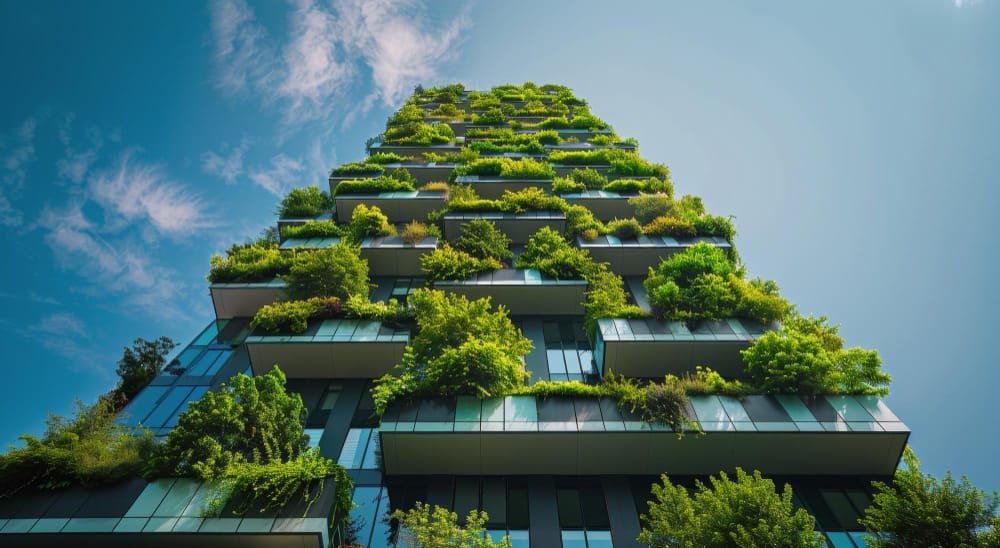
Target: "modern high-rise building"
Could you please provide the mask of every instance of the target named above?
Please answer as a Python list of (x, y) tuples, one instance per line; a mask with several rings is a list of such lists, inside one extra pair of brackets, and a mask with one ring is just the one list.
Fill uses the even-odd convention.
[[(565, 86), (524, 84), (471, 92), (460, 85), (421, 89), (389, 121), (386, 132), (367, 144), (368, 157), (331, 170), (328, 192), (316, 202), (286, 200), (273, 239), (238, 247), (212, 265), (210, 291), (216, 317), (124, 410), (121, 420), (165, 437), (190, 403), (239, 373), (261, 375), (277, 364), (309, 410), (305, 427), (311, 444), (346, 468), (353, 483), (353, 508), (335, 508), (332, 486), (311, 506), (297, 503), (271, 513), (202, 515), (210, 488), (191, 478), (135, 479), (105, 487), (26, 492), (0, 502), (0, 545), (210, 546), (392, 546), (399, 538), (388, 513), (422, 502), (451, 508), (461, 516), (476, 508), (487, 511), (490, 535), (509, 535), (515, 547), (635, 547), (652, 485), (663, 472), (683, 485), (740, 467), (792, 485), (796, 504), (810, 511), (832, 547), (864, 546), (858, 519), (871, 500), (871, 481), (892, 478), (910, 433), (879, 396), (842, 390), (827, 394), (764, 389), (747, 369), (743, 351), (780, 323), (766, 309), (783, 307), (774, 287), (743, 280), (728, 218), (707, 214), (698, 198), (675, 196), (667, 167), (641, 158), (636, 141), (622, 139)], [(407, 302), (417, 289), (428, 288), (473, 299), (489, 297), (532, 344), (521, 360), (528, 375), (516, 388), (484, 395), (426, 388), (394, 399), (380, 416), (372, 392), (375, 379), (395, 372), (421, 325), (404, 313), (391, 321), (335, 312), (308, 314), (305, 330), (283, 325), (271, 330), (252, 321), (261, 308), (286, 299), (287, 258), (336, 245), (353, 237), (369, 267), (372, 302)], [(744, 384), (739, 393), (704, 383), (681, 400), (673, 420), (657, 421), (606, 393), (586, 390), (579, 385), (605, 386), (606, 378), (662, 381), (667, 374), (692, 381), (701, 365)], [(680, 277), (656, 285), (662, 261), (691, 252), (723, 254), (734, 271), (715, 276), (722, 293), (689, 295)], [(375, 206), (395, 229), (370, 220)], [(561, 243), (543, 246), (540, 239), (555, 232)], [(497, 230), (505, 250), (491, 248)], [(331, 518), (348, 511), (349, 526)]]

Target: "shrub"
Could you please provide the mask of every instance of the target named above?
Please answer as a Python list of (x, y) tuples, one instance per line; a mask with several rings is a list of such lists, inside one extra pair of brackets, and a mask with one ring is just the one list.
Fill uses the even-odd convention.
[(479, 258), (454, 248), (444, 243), (431, 253), (421, 255), (421, 268), (427, 275), (429, 281), (446, 280), (460, 280), (465, 279), (480, 271), (503, 268), (501, 262), (494, 258)]
[(411, 191), (415, 190), (413, 183), (406, 179), (412, 179), (412, 177), (406, 169), (400, 169), (395, 171), (390, 175), (373, 178), (340, 181), (334, 189), (334, 195), (359, 194), (374, 194), (383, 192), (406, 191)]
[(228, 250), (225, 258), (218, 255), (213, 255), (210, 260), (211, 268), (207, 279), (213, 283), (241, 283), (271, 281), (274, 277), (286, 273), (296, 253), (281, 252), (277, 242), (269, 239), (262, 239), (242, 244), (235, 244)]
[(499, 176), (503, 178), (544, 179), (552, 178), (555, 174), (551, 166), (547, 163), (527, 158), (523, 158), (519, 160), (504, 159)]
[(406, 156), (391, 152), (377, 152), (370, 155), (365, 161), (367, 164), (379, 164), (400, 163), (409, 161), (414, 158), (411, 156)]
[(604, 225), (594, 217), (593, 213), (586, 207), (577, 204), (575, 205), (569, 205), (563, 209), (566, 219), (566, 229), (568, 234), (572, 236), (584, 234), (592, 241), (598, 234), (604, 232)]
[(409, 318), (410, 314), (407, 307), (394, 298), (387, 301), (377, 301), (373, 302), (364, 297), (352, 295), (344, 305), (344, 312), (347, 317), (378, 321), (384, 323), (399, 324)]
[(360, 204), (353, 209), (351, 221), (347, 230), (353, 241), (359, 243), (366, 237), (371, 236), (383, 236), (390, 235), (395, 233), (395, 228), (388, 221), (388, 219), (377, 206), (368, 206), (364, 204)]
[(642, 227), (643, 232), (648, 235), (655, 235), (685, 238), (694, 237), (699, 234), (693, 223), (683, 219), (667, 216), (659, 216)]
[(461, 233), (455, 244), (456, 249), (481, 259), (495, 259), (499, 261), (509, 260), (514, 256), (510, 249), (511, 241), (504, 233), (497, 229), (492, 221), (478, 219), (465, 222), (462, 226)]
[(411, 221), (410, 223), (406, 224), (400, 234), (400, 235), (406, 244), (413, 245), (422, 241), (427, 237), (428, 233), (427, 225), (418, 221)]
[(581, 279), (592, 265), (589, 254), (584, 250), (570, 246), (560, 234), (546, 225), (530, 237), (523, 252), (517, 257), (517, 267), (522, 268), (535, 268), (548, 275), (558, 279)]
[(725, 217), (713, 215), (706, 215), (694, 219), (693, 224), (699, 235), (704, 236), (715, 236), (722, 237), (730, 241), (735, 238), (736, 232), (730, 217)]
[(607, 224), (607, 231), (618, 238), (628, 240), (637, 238), (642, 232), (642, 227), (636, 219), (615, 219)]
[(602, 190), (608, 182), (608, 178), (596, 170), (589, 168), (577, 169), (570, 170), (568, 177), (576, 182), (584, 184), (587, 189), (596, 190)]
[(435, 117), (452, 118), (460, 118), (464, 116), (464, 112), (455, 105), (450, 103), (442, 103), (429, 113), (430, 115)]
[(109, 397), (101, 397), (94, 405), (86, 406), (77, 401), (75, 416), (68, 419), (50, 414), (44, 435), (40, 438), (26, 433), (19, 438), (24, 443), (23, 447), (9, 447), (6, 453), (0, 454), (0, 498), (15, 497), (25, 488), (60, 489), (76, 484), (91, 486), (113, 483), (140, 473), (155, 448), (155, 443), (152, 433), (146, 429), (120, 425), (116, 414), (118, 403)]
[(529, 187), (516, 192), (512, 192), (506, 189), (498, 202), (502, 211), (516, 213), (521, 213), (527, 211), (563, 211), (567, 206), (567, 202), (559, 197), (546, 194), (542, 189), (535, 187)]
[(328, 193), (320, 191), (318, 187), (314, 185), (313, 186), (303, 187), (293, 189), (281, 202), (278, 214), (282, 217), (313, 217), (324, 211), (330, 210), (333, 206), (332, 199)]
[(585, 311), (584, 328), (592, 342), (596, 334), (597, 320), (601, 318), (618, 318), (641, 317), (646, 315), (645, 311), (636, 305), (628, 303), (627, 295), (622, 278), (607, 268), (606, 263), (599, 263), (599, 266), (587, 275), (588, 286), (585, 294), (586, 298), (584, 304)]
[(838, 327), (827, 325), (825, 317), (815, 318), (792, 317), (778, 330), (765, 333), (742, 352), (747, 371), (756, 386), (769, 393), (828, 394), (844, 393), (886, 395), (892, 378), (881, 370), (881, 360), (877, 351), (858, 348), (842, 349), (843, 341), (837, 334)]
[(312, 297), (337, 297), (344, 301), (352, 295), (367, 296), (369, 289), (369, 274), (367, 260), (360, 257), (360, 248), (344, 243), (327, 248), (298, 254), (285, 278), (287, 284), (286, 293), (293, 299), (304, 299)]
[(587, 189), (586, 185), (569, 178), (555, 177), (552, 183), (552, 191), (556, 194), (581, 193), (586, 191)]
[(448, 192), (449, 188), (448, 184), (445, 182), (429, 182), (420, 187), (418, 190), (423, 191), (441, 191)]
[(377, 163), (373, 163), (368, 160), (361, 162), (353, 162), (341, 165), (331, 171), (331, 176), (357, 175), (368, 174), (380, 174), (384, 172), (384, 167)]
[(557, 131), (545, 130), (534, 132), (533, 136), (536, 141), (544, 145), (557, 145), (561, 143), (562, 139)]
[(486, 532), (485, 526), (489, 519), (488, 514), (474, 509), (470, 511), (464, 522), (464, 527), (458, 525), (458, 515), (444, 507), (428, 505), (418, 501), (415, 507), (406, 512), (396, 509), (391, 517), (399, 521), (401, 526), (400, 537), (400, 545), (411, 548), (424, 547), (433, 547), (510, 548), (511, 544), (509, 537), (505, 536), (496, 544)]
[(756, 278), (743, 283), (736, 284), (736, 289), (739, 293), (738, 304), (736, 313), (744, 317), (755, 318), (765, 323), (772, 323), (788, 316), (793, 308), (788, 301), (780, 296), (777, 284), (772, 280), (767, 280)]
[[(631, 151), (616, 149), (598, 149), (596, 150), (557, 150), (550, 152), (549, 159), (551, 162), (558, 163), (565, 165), (580, 165), (584, 166), (599, 165), (611, 165), (612, 161), (639, 157), (635, 152)], [(570, 142), (570, 139), (566, 139), (565, 142)]]
[(653, 500), (649, 504), (649, 513), (642, 515), (643, 529), (637, 540), (641, 543), (654, 546), (694, 546), (708, 548), (738, 546), (825, 547), (824, 539), (815, 532), (815, 520), (804, 508), (795, 509), (791, 487), (786, 483), (782, 492), (778, 493), (772, 480), (763, 478), (756, 470), (752, 476), (737, 468), (734, 481), (724, 472), (709, 478), (709, 486), (698, 480), (693, 494), (680, 485), (674, 485), (666, 474), (661, 475), (661, 484), (652, 485)]
[(648, 162), (637, 155), (611, 160), (610, 165), (611, 165), (610, 174), (627, 176), (632, 177), (658, 177), (662, 179), (669, 179), (669, 170), (665, 165)]
[(342, 309), (342, 304), (340, 299), (336, 297), (313, 297), (300, 300), (281, 301), (263, 306), (255, 314), (251, 322), (251, 327), (259, 327), (271, 333), (285, 332), (300, 333), (307, 331), (309, 319), (321, 317), (331, 318), (339, 315)]
[(434, 387), (436, 395), (465, 394), (471, 393), (480, 397), (504, 394), (514, 387), (524, 384), (529, 377), (519, 356), (513, 354), (493, 341), (470, 338), (456, 347), (445, 347), (440, 354), (429, 359), (427, 363), (425, 382)]
[(902, 456), (906, 466), (897, 470), (891, 485), (878, 481), (872, 482), (877, 491), (860, 522), (871, 534), (865, 538), (866, 545), (877, 548), (952, 546), (996, 546), (999, 521), (995, 516), (1000, 500), (997, 493), (988, 494), (972, 485), (965, 476), (956, 481), (949, 471), (942, 480), (921, 472), (919, 460), (908, 446)]
[(476, 125), (501, 125), (506, 121), (506, 117), (501, 109), (498, 107), (496, 108), (491, 108), (480, 114), (473, 115), (472, 119), (472, 123)]
[(344, 228), (337, 225), (334, 221), (326, 220), (321, 221), (311, 220), (301, 225), (292, 226), (288, 226), (282, 229), (283, 234), (286, 239), (293, 238), (305, 239), (312, 238), (318, 238), (341, 237), (345, 234)]
[(447, 123), (427, 123), (424, 119), (424, 111), (415, 105), (409, 104), (404, 106), (389, 119), (382, 141), (387, 144), (404, 145), (419, 145), (442, 144), (454, 141), (455, 137), (454, 132)]
[(672, 197), (673, 191), (673, 184), (668, 180), (663, 180), (653, 177), (645, 179), (617, 179), (609, 182), (604, 185), (604, 191), (626, 194), (642, 192), (647, 193), (662, 193)]

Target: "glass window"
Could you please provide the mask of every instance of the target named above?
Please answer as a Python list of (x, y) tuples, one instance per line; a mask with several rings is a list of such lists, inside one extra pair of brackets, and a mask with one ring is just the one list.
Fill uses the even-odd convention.
[(321, 438), (324, 431), (324, 428), (305, 428), (304, 433), (308, 436), (309, 440), (308, 443), (310, 448), (314, 448), (318, 447)]
[(151, 427), (163, 427), (167, 420), (171, 417), (174, 412), (188, 397), (194, 387), (174, 387), (160, 402), (157, 406), (147, 418), (143, 425)]
[(187, 398), (180, 406), (170, 418), (165, 425), (166, 426), (172, 428), (177, 424), (180, 414), (187, 410), (191, 402), (199, 400), (204, 394), (208, 390), (208, 386), (200, 386), (193, 389)]
[(359, 469), (362, 465), (372, 429), (366, 428), (350, 428), (348, 434), (338, 460), (338, 463), (348, 469)]
[(362, 469), (379, 469), (381, 459), (380, 442), (380, 438), (377, 429), (369, 429), (369, 439), (361, 466)]
[(334, 407), (341, 391), (342, 387), (342, 383), (331, 383), (328, 387), (320, 402), (319, 409), (326, 410), (332, 410)]
[(155, 406), (158, 400), (165, 395), (169, 388), (164, 386), (147, 386), (141, 390), (138, 394), (124, 409), (119, 418), (122, 423), (135, 425), (143, 421), (149, 414)]
[(512, 481), (508, 483), (507, 490), (507, 525), (509, 529), (527, 529), (529, 526), (529, 502), (527, 484)]
[(613, 545), (610, 530), (586, 530), (586, 536), (588, 548), (613, 548)]
[(350, 513), (350, 523), (348, 527), (348, 536), (346, 540), (350, 543), (366, 546), (371, 544), (372, 531), (377, 520), (377, 511), (384, 488), (380, 487), (359, 486), (355, 488), (353, 496), (354, 507)]
[[(583, 516), (580, 501), (580, 496), (578, 490), (574, 488), (559, 488), (557, 491), (557, 503), (560, 528), (583, 528)], [(581, 540), (583, 539), (581, 532)]]

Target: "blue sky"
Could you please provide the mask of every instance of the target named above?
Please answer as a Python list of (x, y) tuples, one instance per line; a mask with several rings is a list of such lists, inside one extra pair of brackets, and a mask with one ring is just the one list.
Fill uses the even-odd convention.
[(228, 0), (202, 5), (191, 2), (0, 2), (0, 223), (4, 264), (0, 274), (0, 345), (6, 378), (0, 390), (0, 442), (42, 428), (46, 412), (68, 413), (75, 397), (89, 400), (114, 384), (114, 363), (133, 338), (167, 335), (186, 343), (212, 318), (205, 276), (210, 255), (259, 232), (272, 221), (277, 198), (293, 186), (321, 183), (331, 165), (361, 157), (364, 139), (377, 133), (414, 85), (463, 81), (475, 88), (527, 80), (568, 84), (623, 135), (639, 138), (644, 156), (670, 165), (678, 192), (702, 195), (712, 211), (736, 216), (740, 252), (753, 274), (773, 278), (802, 312), (829, 315), (849, 344), (878, 348), (895, 379), (890, 404), (914, 431), (912, 442), (929, 471), (966, 473), (983, 488), (1000, 489), (996, 393), (1000, 385), (993, 326), (1000, 303), (993, 272), (1000, 261), (1000, 1), (677, 3), (533, 2), (397, 4), (357, 1), (261, 3)]

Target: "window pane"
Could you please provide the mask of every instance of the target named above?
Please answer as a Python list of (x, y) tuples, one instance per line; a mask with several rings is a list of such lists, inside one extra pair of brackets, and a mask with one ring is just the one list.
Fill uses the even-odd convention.
[(580, 530), (561, 531), (562, 543), (563, 548), (586, 548), (585, 531)]
[(144, 424), (151, 427), (162, 427), (177, 408), (185, 401), (192, 390), (192, 387), (174, 387), (158, 405), (154, 411), (149, 415)]
[(569, 488), (557, 489), (557, 502), (560, 528), (583, 528), (583, 516), (581, 510), (579, 492), (575, 489)]
[(507, 525), (509, 529), (527, 529), (529, 526), (529, 508), (528, 493), (526, 485), (512, 483), (508, 484), (507, 499)]
[(566, 365), (564, 359), (562, 349), (547, 349), (546, 354), (548, 362), (548, 369), (550, 374), (566, 374)]

